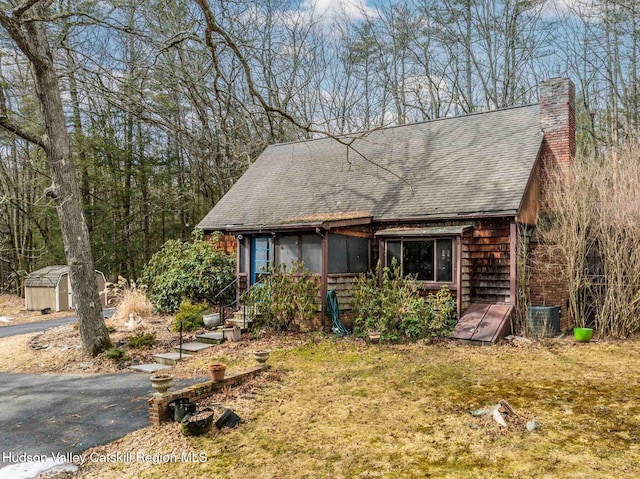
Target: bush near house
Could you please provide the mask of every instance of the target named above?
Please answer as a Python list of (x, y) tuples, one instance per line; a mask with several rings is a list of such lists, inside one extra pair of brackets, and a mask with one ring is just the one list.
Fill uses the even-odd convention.
[(547, 202), (547, 213), (541, 216), (538, 226), (541, 252), (547, 257), (556, 259), (554, 263), (533, 265), (538, 268), (551, 267), (550, 275), (555, 268), (568, 288), (570, 324), (594, 327), (601, 336), (625, 337), (640, 332), (640, 211), (640, 145), (632, 144), (622, 148), (612, 149), (601, 158), (586, 156), (580, 157), (564, 171), (551, 176)]
[(253, 285), (245, 300), (246, 304), (256, 309), (259, 313), (254, 324), (258, 327), (264, 326), (272, 328), (277, 331), (284, 331), (296, 329), (303, 322), (311, 322), (317, 310), (318, 298), (320, 287), (319, 279), (304, 268), (304, 263), (295, 261), (288, 269), (284, 263), (273, 267), (260, 283)]
[[(213, 303), (215, 294), (221, 290), (235, 278), (235, 257), (227, 254), (221, 249), (216, 246), (216, 238), (209, 240), (203, 240), (201, 232), (194, 232), (194, 239), (190, 242), (183, 242), (179, 240), (170, 240), (166, 242), (160, 251), (155, 254), (144, 268), (141, 281), (147, 288), (154, 304), (160, 311), (171, 312), (178, 310), (183, 299), (187, 299), (197, 303), (206, 300)], [(231, 296), (236, 292), (230, 288)], [(222, 298), (223, 302), (232, 298)]]
[(204, 327), (203, 313), (208, 307), (207, 303), (205, 302), (195, 304), (188, 300), (184, 300), (181, 304), (179, 309), (175, 315), (174, 321), (172, 323), (172, 327), (173, 331), (180, 331), (180, 325), (182, 322), (182, 331), (192, 331)]
[(434, 295), (424, 298), (419, 293), (420, 286), (409, 276), (402, 276), (399, 265), (394, 262), (392, 266), (382, 268), (381, 282), (378, 282), (380, 263), (374, 272), (359, 276), (352, 289), (354, 320), (354, 334), (364, 336), (370, 331), (376, 331), (380, 333), (382, 341), (397, 341), (403, 339), (413, 340), (446, 337), (456, 324), (456, 302), (445, 286)]

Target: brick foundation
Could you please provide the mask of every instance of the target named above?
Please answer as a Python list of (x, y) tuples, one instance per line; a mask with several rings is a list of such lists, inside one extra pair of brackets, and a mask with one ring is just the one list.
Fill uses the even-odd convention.
[(160, 398), (153, 397), (149, 401), (149, 421), (152, 426), (158, 426), (163, 422), (171, 419), (168, 404), (172, 401), (181, 398), (196, 400), (208, 397), (220, 391), (225, 387), (232, 387), (244, 383), (270, 367), (265, 365), (256, 367), (226, 376), (222, 381), (210, 381), (199, 383), (177, 391), (168, 394)]

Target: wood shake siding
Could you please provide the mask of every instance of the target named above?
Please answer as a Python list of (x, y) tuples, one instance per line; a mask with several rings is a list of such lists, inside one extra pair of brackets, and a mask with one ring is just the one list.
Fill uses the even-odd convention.
[(475, 302), (498, 303), (508, 303), (510, 299), (510, 223), (508, 219), (500, 219), (493, 221), (485, 221), (477, 222), (475, 228), (463, 235), (462, 250), (462, 309)]
[(351, 289), (356, 279), (359, 275), (351, 273), (346, 273), (342, 274), (328, 274), (328, 289), (335, 289), (338, 300), (340, 311), (347, 311), (352, 309), (352, 300)]

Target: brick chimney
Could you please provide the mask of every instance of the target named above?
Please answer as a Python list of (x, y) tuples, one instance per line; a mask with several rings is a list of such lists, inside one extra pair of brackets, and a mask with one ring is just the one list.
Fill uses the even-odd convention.
[(540, 126), (544, 134), (544, 139), (541, 152), (546, 168), (558, 167), (563, 170), (575, 159), (576, 148), (575, 97), (575, 86), (569, 78), (553, 78), (539, 83)]
[[(544, 135), (541, 152), (542, 168), (539, 172), (540, 188), (540, 210), (545, 210), (548, 176), (554, 170), (564, 173), (574, 160), (576, 152), (575, 97), (575, 86), (569, 78), (553, 78), (539, 84), (539, 103), (540, 127)], [(529, 281), (530, 305), (561, 305), (561, 331), (569, 327), (567, 311), (569, 294), (566, 282), (562, 280), (557, 260), (549, 256), (548, 251), (539, 247), (538, 238), (531, 239), (529, 256), (532, 267)]]

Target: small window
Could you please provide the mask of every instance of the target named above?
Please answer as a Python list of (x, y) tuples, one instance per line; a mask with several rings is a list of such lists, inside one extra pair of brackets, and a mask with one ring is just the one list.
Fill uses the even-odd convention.
[(394, 258), (401, 267), (402, 274), (415, 276), (417, 280), (426, 281), (453, 282), (453, 239), (431, 239), (429, 240), (400, 240), (387, 242), (387, 265), (391, 266)]
[(322, 249), (320, 236), (316, 235), (303, 235), (301, 238), (302, 252), (301, 259), (304, 263), (304, 267), (312, 273), (320, 274), (322, 267)]
[(335, 234), (329, 234), (328, 255), (328, 273), (359, 273), (368, 271), (369, 263), (369, 240), (366, 238), (355, 237)]
[(453, 266), (452, 255), (453, 251), (452, 244), (452, 240), (436, 240), (436, 263), (437, 267), (436, 274), (436, 282), (453, 282)]
[(278, 260), (280, 264), (284, 264), (288, 268), (290, 268), (293, 262), (299, 260), (298, 247), (299, 240), (297, 235), (295, 236), (290, 236), (280, 237), (278, 240), (278, 248), (279, 258)]
[(321, 238), (317, 235), (287, 235), (278, 238), (278, 260), (279, 264), (283, 264), (289, 269), (294, 261), (303, 261), (305, 269), (317, 274), (321, 273), (322, 255)]

